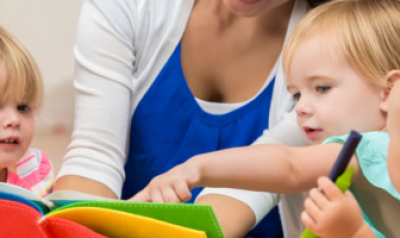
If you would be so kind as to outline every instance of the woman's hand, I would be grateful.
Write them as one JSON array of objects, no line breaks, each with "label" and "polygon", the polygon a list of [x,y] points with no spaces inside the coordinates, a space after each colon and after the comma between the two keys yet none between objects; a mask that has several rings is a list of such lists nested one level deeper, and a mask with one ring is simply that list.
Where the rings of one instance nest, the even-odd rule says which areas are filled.
[{"label": "woman's hand", "polygon": [[[361,211],[353,195],[347,191],[344,195],[333,182],[326,177],[321,177],[318,181],[319,190],[315,188],[310,191],[310,195],[304,203],[305,209],[301,216],[303,224],[312,231],[319,237],[330,238],[335,238],[339,237],[344,238],[349,238],[362,237],[361,233],[370,235],[374,235],[369,229],[363,219]],[[368,229],[366,234],[364,229]],[[374,236],[366,236],[369,237],[376,237]]]},{"label": "woman's hand", "polygon": [[188,201],[192,197],[190,190],[196,187],[200,182],[201,175],[200,171],[200,167],[197,162],[193,159],[192,159],[180,165],[179,165],[165,173],[154,178],[145,188],[130,199],[130,201],[144,202],[171,203],[178,203]]}]

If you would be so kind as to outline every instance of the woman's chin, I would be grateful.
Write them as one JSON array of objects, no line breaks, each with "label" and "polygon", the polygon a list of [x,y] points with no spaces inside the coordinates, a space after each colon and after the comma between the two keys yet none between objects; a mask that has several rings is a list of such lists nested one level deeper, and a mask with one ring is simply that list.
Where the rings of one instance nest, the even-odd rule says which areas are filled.
[{"label": "woman's chin", "polygon": [[260,8],[258,3],[263,0],[224,0],[225,6],[234,14],[241,17],[253,17],[258,15],[261,14]]}]

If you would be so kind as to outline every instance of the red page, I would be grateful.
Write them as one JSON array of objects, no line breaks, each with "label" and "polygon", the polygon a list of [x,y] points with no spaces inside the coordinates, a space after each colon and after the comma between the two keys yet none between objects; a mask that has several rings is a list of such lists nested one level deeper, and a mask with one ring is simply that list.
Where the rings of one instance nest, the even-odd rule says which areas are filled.
[{"label": "red page", "polygon": [[42,215],[34,209],[26,205],[17,202],[0,199],[0,237],[13,237],[36,238],[107,238],[81,225],[67,220],[55,218],[46,218],[43,220],[39,221],[42,217]]}]

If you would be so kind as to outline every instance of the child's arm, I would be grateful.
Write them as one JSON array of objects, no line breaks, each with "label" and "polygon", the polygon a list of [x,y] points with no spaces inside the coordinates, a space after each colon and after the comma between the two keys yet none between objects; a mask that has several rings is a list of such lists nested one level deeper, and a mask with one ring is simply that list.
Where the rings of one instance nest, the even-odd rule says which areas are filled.
[{"label": "child's arm", "polygon": [[[138,201],[169,202],[176,202],[185,201],[191,198],[190,189],[197,187],[225,187],[246,189],[251,190],[266,191],[276,193],[292,193],[306,190],[315,186],[315,182],[318,177],[328,174],[338,155],[342,147],[342,144],[329,144],[325,145],[318,145],[306,147],[291,147],[280,145],[259,145],[225,150],[196,156],[184,163],[172,169],[166,173],[153,179],[148,186],[134,197],[133,200]],[[358,166],[354,159],[350,164],[355,167],[357,172]]]},{"label": "child's arm", "polygon": [[389,100],[388,119],[387,126],[390,139],[387,162],[389,174],[393,184],[399,193],[400,191],[400,83],[396,81],[390,93]]},{"label": "child's arm", "polygon": [[335,184],[326,177],[323,177],[318,180],[319,189],[311,189],[309,198],[304,202],[305,209],[301,217],[303,224],[319,237],[330,238],[335,238],[339,237],[344,238],[376,238],[375,234],[363,220],[362,214],[357,202],[350,192],[343,194]]}]

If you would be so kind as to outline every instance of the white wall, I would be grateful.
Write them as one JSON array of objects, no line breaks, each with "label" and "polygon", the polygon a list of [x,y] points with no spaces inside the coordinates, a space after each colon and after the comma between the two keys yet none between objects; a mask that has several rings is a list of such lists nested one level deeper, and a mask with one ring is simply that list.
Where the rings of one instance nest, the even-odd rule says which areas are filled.
[{"label": "white wall", "polygon": [[31,53],[37,62],[42,74],[45,86],[45,92],[44,105],[41,117],[37,121],[37,128],[40,130],[49,130],[55,125],[60,125],[68,128],[72,126],[73,122],[73,72],[74,68],[73,49],[76,33],[76,27],[82,0],[0,0],[0,24],[7,29],[19,39]]}]

